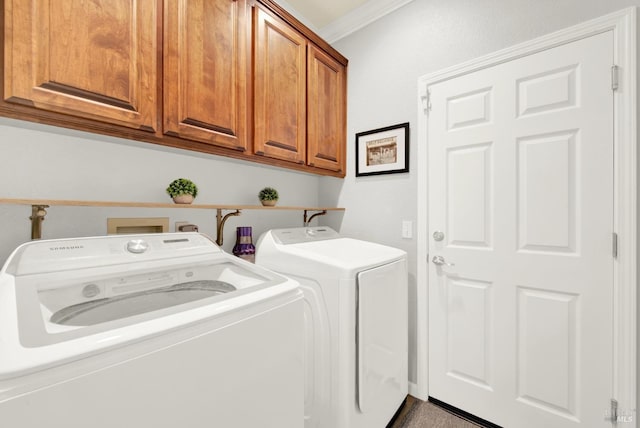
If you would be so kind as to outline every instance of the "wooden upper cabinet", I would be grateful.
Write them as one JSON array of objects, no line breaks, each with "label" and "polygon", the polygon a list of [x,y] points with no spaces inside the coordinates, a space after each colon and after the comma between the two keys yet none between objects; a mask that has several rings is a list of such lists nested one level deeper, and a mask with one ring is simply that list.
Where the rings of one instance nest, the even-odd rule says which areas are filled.
[{"label": "wooden upper cabinet", "polygon": [[307,94],[307,165],[339,172],[344,172],[345,168],[346,129],[346,67],[313,45],[309,45],[308,55]]},{"label": "wooden upper cabinet", "polygon": [[272,158],[303,164],[306,160],[306,39],[287,24],[264,10],[257,5],[253,8],[254,66],[254,153]]},{"label": "wooden upper cabinet", "polygon": [[96,0],[88,1],[66,0],[5,0],[4,69],[4,98],[7,102],[27,105],[42,109],[154,132],[158,126],[158,16],[157,0]]},{"label": "wooden upper cabinet", "polygon": [[3,78],[0,115],[236,158],[318,174],[340,177],[345,176],[347,59],[272,0],[0,0],[2,41],[0,74]]},{"label": "wooden upper cabinet", "polygon": [[164,113],[164,133],[184,138],[243,151],[247,149],[248,139],[248,75],[250,17],[246,0],[165,0],[164,17]]}]

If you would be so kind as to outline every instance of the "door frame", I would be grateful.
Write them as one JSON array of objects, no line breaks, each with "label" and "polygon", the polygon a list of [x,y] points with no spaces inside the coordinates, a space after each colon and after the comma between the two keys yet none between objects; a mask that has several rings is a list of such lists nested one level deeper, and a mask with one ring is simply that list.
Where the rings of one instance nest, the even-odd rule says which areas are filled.
[{"label": "door frame", "polygon": [[[639,238],[637,226],[637,167],[637,130],[636,115],[637,111],[636,52],[636,7],[630,7],[487,55],[452,67],[422,76],[418,80],[418,141],[425,144],[418,144],[417,279],[417,383],[410,383],[410,394],[424,400],[428,398],[428,252],[429,246],[428,225],[428,135],[429,87],[437,83],[604,32],[612,30],[614,37],[614,62],[619,68],[619,87],[614,93],[614,229],[618,236],[618,255],[614,262],[613,295],[614,304],[613,353],[613,398],[618,401],[619,415],[629,416],[636,408],[637,295],[636,291],[637,271],[637,243]],[[636,428],[636,418],[632,422],[628,427]]]}]

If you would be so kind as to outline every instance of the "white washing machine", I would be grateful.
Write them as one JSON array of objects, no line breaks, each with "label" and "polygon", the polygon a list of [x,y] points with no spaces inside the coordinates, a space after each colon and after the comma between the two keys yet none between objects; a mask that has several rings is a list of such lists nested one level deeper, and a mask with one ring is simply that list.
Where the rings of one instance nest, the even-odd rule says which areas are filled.
[{"label": "white washing machine", "polygon": [[369,242],[342,237],[327,226],[271,230],[262,235],[257,244],[256,263],[281,273],[299,282],[303,290],[305,305],[305,428],[384,428],[402,403],[408,392],[408,282],[406,253],[398,249]]},{"label": "white washing machine", "polygon": [[66,427],[73,428],[254,427],[303,428],[303,296],[296,282],[223,252],[206,236],[195,233],[180,233],[35,241],[22,245],[9,257],[0,275],[0,425],[13,428]]}]

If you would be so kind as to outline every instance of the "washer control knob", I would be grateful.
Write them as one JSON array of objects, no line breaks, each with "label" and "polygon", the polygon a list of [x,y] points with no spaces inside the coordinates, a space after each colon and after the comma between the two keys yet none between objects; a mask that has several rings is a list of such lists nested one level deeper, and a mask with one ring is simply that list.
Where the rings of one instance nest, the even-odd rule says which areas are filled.
[{"label": "washer control knob", "polygon": [[82,295],[86,298],[92,298],[100,294],[100,288],[95,284],[89,284],[85,286],[84,286],[82,290]]},{"label": "washer control knob", "polygon": [[149,247],[149,245],[146,241],[138,239],[134,240],[130,240],[127,244],[126,247],[127,251],[128,251],[135,254],[139,254],[143,253],[147,251]]}]

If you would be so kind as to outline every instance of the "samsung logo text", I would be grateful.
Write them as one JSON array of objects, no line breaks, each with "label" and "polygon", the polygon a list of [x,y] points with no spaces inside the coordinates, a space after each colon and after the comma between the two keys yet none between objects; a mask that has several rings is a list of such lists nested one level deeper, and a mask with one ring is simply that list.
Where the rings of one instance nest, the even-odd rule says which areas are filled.
[{"label": "samsung logo text", "polygon": [[65,246],[53,247],[49,247],[50,251],[62,251],[69,250],[82,249],[85,247],[82,245],[75,245],[71,246]]}]

